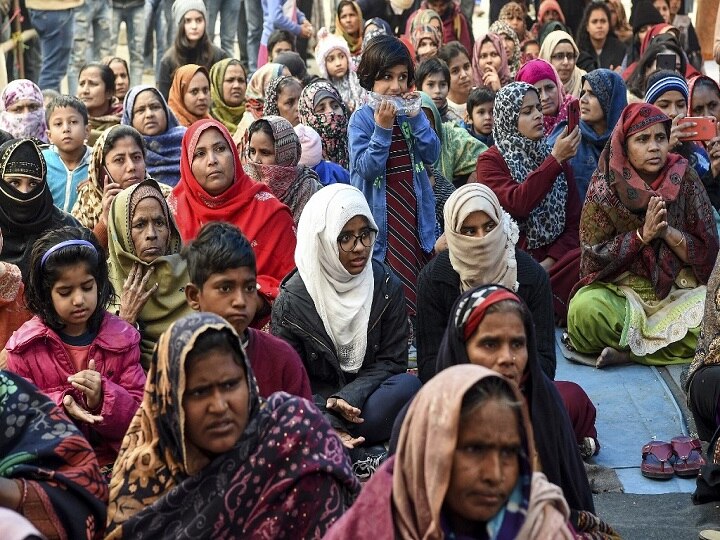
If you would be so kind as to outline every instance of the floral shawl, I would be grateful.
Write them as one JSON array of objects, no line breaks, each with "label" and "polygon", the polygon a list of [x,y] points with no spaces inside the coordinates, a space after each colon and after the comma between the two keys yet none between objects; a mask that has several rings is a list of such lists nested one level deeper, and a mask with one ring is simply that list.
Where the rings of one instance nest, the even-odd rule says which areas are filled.
[{"label": "floral shawl", "polygon": [[[321,538],[332,523],[343,513],[359,490],[359,485],[352,472],[340,439],[312,403],[285,393],[274,393],[267,402],[259,396],[257,384],[248,360],[232,327],[219,316],[208,313],[194,313],[173,323],[161,337],[148,375],[143,403],[134,418],[123,442],[110,485],[111,503],[108,509],[108,539],[150,536],[161,539],[190,538]],[[186,360],[199,336],[209,330],[223,331],[235,338],[236,353],[242,360],[248,386],[248,423],[237,444],[194,475],[189,472],[184,429],[185,421],[182,403],[185,390]]]},{"label": "floral shawl", "polygon": [[[326,81],[320,80],[308,84],[303,90],[299,102],[298,110],[301,123],[305,124],[313,128],[320,135],[322,142],[323,159],[338,164],[347,170],[349,166],[348,139],[348,126],[349,116],[347,108],[340,95],[333,85]],[[315,114],[314,107],[325,97],[333,97],[343,110],[342,114],[333,113],[323,114]]]},{"label": "floral shawl", "polygon": [[[580,272],[581,280],[575,289],[596,281],[611,281],[626,272],[646,278],[651,282],[656,298],[661,301],[669,294],[675,280],[682,270],[689,267],[700,284],[706,284],[713,268],[718,251],[718,235],[709,198],[696,173],[684,158],[672,153],[668,154],[667,163],[650,187],[646,184],[628,162],[624,148],[628,137],[658,123],[669,123],[669,118],[653,105],[638,103],[626,106],[608,144],[600,156],[597,169],[592,178],[580,219],[580,240],[582,251]],[[688,264],[683,263],[663,240],[657,239],[645,246],[635,233],[643,227],[645,210],[651,196],[661,196],[666,202],[668,224],[684,233],[690,259]]]},{"label": "floral shawl", "polygon": [[492,23],[488,28],[488,32],[507,37],[513,40],[514,44],[514,50],[511,58],[508,59],[508,63],[511,76],[515,77],[521,66],[521,46],[517,35],[513,29],[506,23],[498,20]]},{"label": "floral shawl", "polygon": [[23,497],[19,511],[48,538],[69,538],[100,539],[104,530],[108,489],[92,448],[87,440],[59,406],[22,377],[7,371],[0,371],[0,414],[3,420],[3,435],[0,439],[0,477],[16,481]]},{"label": "floral shawl", "polygon": [[[243,66],[237,59],[227,58],[218,62],[211,67],[210,72],[211,100],[212,104],[210,114],[214,118],[223,123],[230,133],[234,133],[246,109],[245,102],[237,106],[230,106],[224,101],[223,94],[223,82],[227,68],[231,65]],[[242,71],[246,74],[244,66]]]},{"label": "floral shawl", "polygon": [[[33,137],[47,144],[47,128],[42,93],[37,85],[28,79],[17,79],[9,83],[0,94],[0,128],[17,138]],[[26,113],[19,113],[9,112],[8,108],[22,100],[32,100],[40,106],[37,110]]]},{"label": "floral shawl", "polygon": [[[531,172],[538,168],[552,151],[544,138],[534,141],[520,134],[518,127],[519,112],[525,95],[530,91],[537,92],[533,85],[523,82],[514,82],[500,89],[496,96],[493,113],[495,121],[493,128],[493,136],[497,148],[509,169],[513,180],[518,183],[523,183]],[[556,179],[552,188],[544,199],[530,214],[528,218],[519,222],[520,230],[525,234],[529,249],[534,249],[551,243],[562,234],[565,228],[565,211],[568,192],[568,184],[563,172]]]}]

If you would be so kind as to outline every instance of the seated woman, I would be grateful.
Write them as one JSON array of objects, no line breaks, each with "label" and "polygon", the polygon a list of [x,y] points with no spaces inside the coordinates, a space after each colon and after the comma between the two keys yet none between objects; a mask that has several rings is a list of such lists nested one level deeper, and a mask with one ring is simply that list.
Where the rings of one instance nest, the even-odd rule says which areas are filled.
[{"label": "seated woman", "polygon": [[146,371],[149,367],[153,349],[163,331],[174,321],[191,311],[185,300],[184,287],[189,281],[186,262],[181,253],[182,244],[179,232],[171,216],[163,194],[158,184],[153,179],[148,179],[123,190],[113,199],[109,213],[108,226],[109,247],[108,251],[109,277],[117,294],[116,305],[120,317],[139,328],[142,338],[140,345],[142,355],[141,362]]},{"label": "seated woman", "polygon": [[125,59],[115,56],[103,58],[103,62],[108,66],[109,66],[115,75],[115,95],[121,103],[124,102],[125,97],[130,87],[129,67],[127,62]]},{"label": "seated woman", "polygon": [[251,77],[248,83],[246,91],[246,100],[245,111],[237,125],[237,129],[232,134],[235,141],[238,146],[242,144],[247,130],[254,121],[262,117],[267,89],[270,83],[275,79],[283,75],[289,76],[290,72],[288,68],[281,64],[273,63],[268,63],[259,68]]},{"label": "seated woman", "polygon": [[512,81],[509,69],[506,50],[501,36],[491,33],[487,33],[476,40],[474,45],[473,52],[472,66],[474,83],[476,88],[486,88],[496,92],[503,86]]},{"label": "seated woman", "polygon": [[39,87],[32,81],[25,79],[17,79],[10,82],[2,91],[0,95],[0,129],[10,134],[15,138],[36,138],[43,142],[48,143],[46,116],[45,118],[43,95]]},{"label": "seated woman", "polygon": [[598,68],[615,69],[622,66],[626,51],[626,46],[615,36],[610,24],[612,17],[610,9],[604,2],[593,2],[586,5],[581,22],[576,31],[578,48],[581,52],[578,62],[580,68],[588,72]]},{"label": "seated woman", "polygon": [[516,246],[519,235],[518,227],[507,212],[503,210],[492,190],[483,184],[468,183],[455,191],[446,202],[444,210],[445,234],[448,249],[440,252],[421,272],[418,280],[417,359],[420,380],[425,383],[436,374],[437,356],[453,304],[461,293],[475,286],[486,283],[499,283],[517,292],[532,313],[538,339],[538,356],[542,369],[551,380],[555,377],[556,365],[552,297],[547,274],[533,258]]},{"label": "seated woman", "polygon": [[580,513],[586,525],[580,528],[574,519],[571,524],[568,503],[557,485],[549,482],[534,459],[537,446],[533,440],[533,429],[521,394],[516,385],[488,369],[472,365],[448,367],[422,388],[411,404],[400,431],[397,451],[364,487],[358,499],[351,508],[330,530],[325,539],[331,540],[349,538],[384,540],[394,538],[544,538],[562,539],[577,538],[579,534],[594,532],[593,538],[613,538],[615,531],[588,512]]},{"label": "seated woman", "polygon": [[301,153],[300,141],[291,124],[286,119],[279,116],[266,116],[251,125],[248,131],[248,142],[246,159],[244,167],[246,173],[255,181],[265,184],[270,190],[283,204],[287,205],[293,215],[293,221],[297,225],[304,207],[308,200],[321,186],[317,173],[309,167],[299,164]]},{"label": "seated woman", "polygon": [[175,72],[168,100],[168,104],[182,126],[188,127],[199,119],[209,118],[210,102],[210,86],[209,73],[205,67],[194,64],[187,64],[178,68]]},{"label": "seated woman", "polygon": [[210,116],[223,123],[230,133],[234,133],[245,112],[245,104],[247,85],[247,74],[244,67],[238,59],[224,59],[213,65],[210,71],[211,95],[211,103]]},{"label": "seated woman", "polygon": [[[693,78],[689,82],[688,116],[700,116],[713,117],[720,123],[720,87],[716,81],[704,75]],[[715,173],[720,171],[720,137],[715,137],[709,141],[705,141],[703,144],[710,160],[712,174],[708,175],[702,179],[714,208],[720,210],[720,179]]]},{"label": "seated woman", "polygon": [[570,94],[566,94],[565,89],[555,68],[548,61],[537,59],[525,63],[518,72],[515,81],[528,83],[534,86],[538,92],[542,109],[544,133],[546,137],[550,135],[558,123],[567,119],[567,106],[577,98]]},{"label": "seated woman", "polygon": [[346,107],[339,93],[332,84],[324,80],[317,80],[307,85],[302,91],[298,107],[299,118],[301,123],[311,127],[320,135],[322,142],[322,158],[348,169],[349,165],[348,140],[348,125],[349,115]]},{"label": "seated woman", "polygon": [[642,101],[648,86],[647,80],[650,75],[657,71],[657,56],[660,54],[667,54],[674,53],[676,58],[675,65],[675,71],[682,75],[686,70],[687,63],[679,46],[673,41],[665,41],[651,44],[637,62],[637,66],[630,76],[630,67],[622,75],[628,90],[628,103]]},{"label": "seated woman", "polygon": [[[571,384],[564,388],[558,387],[542,372],[537,356],[536,342],[532,315],[519,297],[508,289],[498,285],[487,285],[465,291],[454,304],[437,360],[438,377],[447,367],[457,364],[476,364],[496,371],[518,386],[524,398],[534,430],[534,440],[540,467],[550,481],[560,486],[571,509],[593,511],[594,505],[581,454],[579,443],[597,452],[595,423],[596,411],[579,386]],[[585,431],[585,436],[594,442],[584,441],[577,436],[578,431]],[[575,407],[565,407],[563,402],[574,403]]]},{"label": "seated woman", "polygon": [[493,135],[496,145],[478,157],[476,172],[478,180],[489,187],[496,194],[501,206],[517,221],[520,228],[519,247],[527,252],[549,272],[556,316],[564,319],[569,294],[578,279],[577,260],[579,218],[581,209],[576,187],[568,160],[574,156],[580,139],[580,134],[577,128],[570,133],[563,132],[550,150],[543,138],[543,127],[539,92],[529,83],[516,82],[503,87],[496,96],[493,111],[494,120]]},{"label": "seated woman", "polygon": [[[371,258],[378,229],[363,193],[352,186],[333,184],[322,189],[310,199],[300,219],[295,257],[297,269],[284,280],[272,311],[271,333],[288,341],[299,354],[308,373],[316,405],[323,410],[347,447],[376,445],[389,440],[395,416],[420,388],[419,379],[407,373],[407,341],[409,330],[403,285],[387,265]],[[355,461],[359,462],[360,453],[355,452]]]},{"label": "seated woman", "polygon": [[718,235],[709,198],[694,169],[680,155],[669,153],[670,119],[655,106],[646,104],[630,104],[625,110],[599,160],[598,169],[593,176],[581,217],[580,238],[582,247],[581,278],[568,312],[568,330],[572,346],[583,354],[598,354],[597,367],[633,361],[651,365],[686,363],[692,359],[702,318],[707,282],[718,252]]},{"label": "seated woman", "polygon": [[262,533],[284,538],[320,538],[348,507],[359,489],[339,440],[320,412],[307,401],[284,393],[274,393],[266,401],[259,397],[256,381],[237,334],[225,319],[210,313],[196,313],[176,321],[163,334],[154,355],[145,390],[145,398],[128,431],[110,481],[107,539],[128,538],[152,532],[156,538],[198,537],[250,537]]},{"label": "seated woman", "polygon": [[178,183],[180,175],[179,163],[181,140],[187,128],[181,126],[160,92],[154,87],[147,85],[140,85],[132,88],[126,95],[121,123],[135,128],[143,137],[146,149],[145,158],[147,173],[158,182],[167,186],[174,186]]},{"label": "seated woman", "polygon": [[[277,295],[280,282],[295,266],[293,255],[296,243],[296,237],[292,215],[287,207],[274,196],[265,185],[252,181],[242,168],[234,141],[224,126],[216,120],[208,119],[193,124],[184,137],[181,152],[181,179],[168,201],[172,213],[176,220],[183,243],[194,239],[203,224],[213,221],[225,221],[237,226],[250,242],[257,258],[257,278],[260,294],[266,302],[271,302]],[[270,314],[266,306],[257,312],[265,317]]]},{"label": "seated woman", "polygon": [[[15,510],[31,522],[43,538],[98,538],[104,532],[108,494],[106,481],[99,468],[94,451],[85,437],[59,406],[24,378],[7,371],[0,371],[0,414],[4,428],[0,444],[0,454],[7,465],[0,468],[0,506]],[[3,517],[3,532],[8,524]]]},{"label": "seated woman", "polygon": [[299,80],[291,76],[281,76],[271,81],[267,89],[263,112],[263,117],[272,116],[280,116],[286,119],[293,127],[299,124],[298,107],[299,100],[302,90],[302,86]]},{"label": "seated woman", "polygon": [[[145,147],[143,139],[139,132],[131,126],[116,125],[103,132],[94,145],[88,170],[89,178],[78,186],[78,196],[71,213],[84,226],[92,230],[103,248],[108,248],[108,216],[113,199],[120,191],[140,182],[147,177],[145,161]],[[166,197],[172,189],[168,186],[161,186]]]},{"label": "seated woman", "polygon": [[520,42],[514,30],[505,22],[498,20],[489,25],[488,32],[499,35],[503,39],[503,43],[505,47],[510,75],[514,78],[521,66],[521,47]]},{"label": "seated woman", "polygon": [[580,54],[579,50],[572,36],[566,32],[559,30],[555,30],[549,34],[542,43],[540,50],[539,58],[549,62],[555,69],[559,76],[566,94],[578,98],[580,97],[582,88],[582,77],[586,74],[585,70],[579,68],[576,63]]},{"label": "seated woman", "polygon": [[80,70],[78,83],[78,96],[88,109],[89,124],[92,129],[87,144],[92,147],[103,132],[115,125],[119,124],[123,109],[122,102],[115,97],[115,74],[109,66],[99,62],[90,62]]}]

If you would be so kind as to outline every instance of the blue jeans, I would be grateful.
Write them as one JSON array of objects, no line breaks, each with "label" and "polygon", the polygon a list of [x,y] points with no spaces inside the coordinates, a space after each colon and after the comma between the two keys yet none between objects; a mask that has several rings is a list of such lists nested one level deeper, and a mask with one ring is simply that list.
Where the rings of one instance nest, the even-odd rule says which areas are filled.
[{"label": "blue jeans", "polygon": [[112,34],[113,48],[117,48],[118,35],[121,22],[125,22],[130,60],[130,87],[137,85],[142,83],[143,62],[145,38],[145,6],[130,8],[113,8],[113,15]]},{"label": "blue jeans", "polygon": [[67,73],[73,43],[74,23],[74,13],[72,9],[51,11],[29,9],[31,23],[38,33],[42,52],[42,66],[38,84],[41,89],[52,89],[59,92],[61,80]]},{"label": "blue jeans", "polygon": [[221,47],[231,58],[235,56],[234,43],[237,28],[240,6],[240,0],[206,0],[206,4],[208,9],[208,33],[214,41],[217,16],[220,15],[220,37]]},{"label": "blue jeans", "polygon": [[[146,66],[154,66],[156,81],[158,77],[159,67],[163,56],[166,50],[170,45],[167,40],[167,23],[165,13],[165,0],[145,0],[145,11],[146,33],[144,52]],[[153,44],[155,52],[155,59],[153,62]]]},{"label": "blue jeans", "polygon": [[247,25],[247,50],[249,71],[252,73],[257,70],[257,61],[263,29],[263,12],[261,0],[244,0],[245,4],[246,21]]},{"label": "blue jeans", "polygon": [[[74,39],[71,60],[68,70],[68,93],[76,96],[77,90],[79,73],[82,67],[89,61],[98,61],[112,54],[114,50],[111,46],[111,23],[112,17],[109,3],[105,0],[86,0],[83,5],[75,9],[74,30]],[[87,40],[92,33],[92,41]]]}]

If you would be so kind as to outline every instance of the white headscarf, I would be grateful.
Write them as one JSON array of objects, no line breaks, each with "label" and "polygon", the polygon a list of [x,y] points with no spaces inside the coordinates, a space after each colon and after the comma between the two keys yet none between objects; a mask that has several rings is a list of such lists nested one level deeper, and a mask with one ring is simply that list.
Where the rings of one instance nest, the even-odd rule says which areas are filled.
[{"label": "white headscarf", "polygon": [[333,184],[320,190],[309,199],[301,215],[298,225],[295,259],[299,274],[305,284],[327,333],[334,343],[342,371],[356,373],[362,365],[367,346],[367,332],[374,290],[374,281],[371,258],[359,275],[352,275],[343,267],[339,259],[340,250],[337,239],[344,226],[354,217],[360,215],[366,218],[370,227],[378,230],[365,197],[357,188],[343,184]]},{"label": "white headscarf", "polygon": [[[445,232],[447,240],[451,265],[460,276],[461,288],[463,292],[475,286],[483,284],[500,284],[517,292],[518,287],[517,278],[517,264],[515,256],[515,245],[519,236],[519,229],[508,213],[504,211],[493,191],[485,185],[477,183],[468,183],[457,189],[448,199],[444,207]],[[470,214],[477,211],[483,211],[498,225],[482,238],[471,237],[460,234],[463,222]]]}]

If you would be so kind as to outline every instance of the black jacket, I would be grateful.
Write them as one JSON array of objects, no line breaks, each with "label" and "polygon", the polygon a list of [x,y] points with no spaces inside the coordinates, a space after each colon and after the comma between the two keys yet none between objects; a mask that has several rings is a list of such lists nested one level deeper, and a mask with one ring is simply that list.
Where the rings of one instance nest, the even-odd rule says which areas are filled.
[{"label": "black jacket", "polygon": [[[442,339],[450,317],[453,305],[460,295],[460,276],[451,266],[448,250],[437,255],[420,273],[417,286],[417,353],[419,377],[424,384],[436,373],[436,360]],[[533,318],[537,340],[538,358],[541,367],[550,379],[554,379],[556,368],[554,322],[552,295],[547,273],[532,257],[516,247],[518,294],[528,306]]]},{"label": "black jacket", "polygon": [[346,373],[341,370],[336,350],[330,337],[327,333],[304,283],[296,269],[282,281],[279,294],[272,307],[271,333],[287,341],[299,354],[307,371],[315,401],[323,410],[327,397],[336,396],[361,409],[367,398],[386,380],[392,376],[406,371],[408,364],[408,320],[406,303],[402,283],[386,264],[373,259],[374,293],[368,327],[367,347],[362,366],[357,374]]}]

